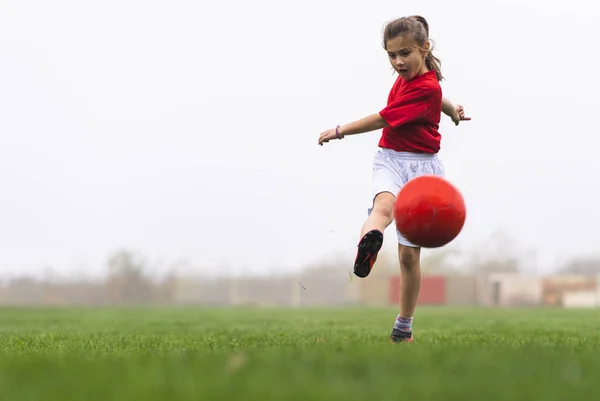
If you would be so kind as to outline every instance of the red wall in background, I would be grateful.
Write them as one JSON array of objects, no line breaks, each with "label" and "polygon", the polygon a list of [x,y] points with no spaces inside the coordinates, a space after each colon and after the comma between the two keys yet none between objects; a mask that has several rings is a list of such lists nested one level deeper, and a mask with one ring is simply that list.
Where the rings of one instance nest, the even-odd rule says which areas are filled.
[{"label": "red wall in background", "polygon": [[[422,276],[421,287],[418,302],[421,305],[441,305],[445,303],[446,295],[446,278],[442,276]],[[389,299],[391,304],[399,304],[399,295],[400,275],[390,277],[389,290]]]}]

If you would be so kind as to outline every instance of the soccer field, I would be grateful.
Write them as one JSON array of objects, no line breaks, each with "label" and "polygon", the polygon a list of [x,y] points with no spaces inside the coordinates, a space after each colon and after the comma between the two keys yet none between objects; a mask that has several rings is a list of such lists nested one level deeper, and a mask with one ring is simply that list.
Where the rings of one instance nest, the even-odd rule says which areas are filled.
[{"label": "soccer field", "polygon": [[0,309],[0,400],[102,400],[324,400],[440,400],[578,400],[596,399],[600,384],[595,384],[600,366],[600,312],[553,309],[476,309],[420,308],[415,318],[415,344],[389,344],[387,338],[396,314],[395,309],[191,309]]}]

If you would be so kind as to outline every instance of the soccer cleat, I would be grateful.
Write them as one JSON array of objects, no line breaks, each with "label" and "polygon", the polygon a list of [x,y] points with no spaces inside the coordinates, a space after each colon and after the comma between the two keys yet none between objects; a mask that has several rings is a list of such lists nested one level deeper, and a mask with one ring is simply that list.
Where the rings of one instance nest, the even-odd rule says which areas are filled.
[{"label": "soccer cleat", "polygon": [[412,332],[407,332],[394,328],[391,333],[390,336],[390,342],[394,343],[398,343],[405,342],[412,343],[414,340],[412,334]]},{"label": "soccer cleat", "polygon": [[364,278],[369,275],[377,258],[377,255],[382,246],[383,240],[383,233],[378,230],[372,230],[365,234],[358,244],[358,249],[354,265],[354,274],[359,277]]}]

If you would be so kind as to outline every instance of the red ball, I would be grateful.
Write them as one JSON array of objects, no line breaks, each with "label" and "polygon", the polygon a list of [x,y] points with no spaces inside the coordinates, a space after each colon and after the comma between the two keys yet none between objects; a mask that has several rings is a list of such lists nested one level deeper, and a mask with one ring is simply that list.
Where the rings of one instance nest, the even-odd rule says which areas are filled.
[{"label": "red ball", "polygon": [[464,200],[457,188],[443,178],[431,175],[423,175],[410,180],[402,187],[397,196],[394,207],[394,216],[397,229],[407,240],[418,246],[426,248],[435,248],[444,246],[456,238],[463,228],[466,217],[466,210]]}]

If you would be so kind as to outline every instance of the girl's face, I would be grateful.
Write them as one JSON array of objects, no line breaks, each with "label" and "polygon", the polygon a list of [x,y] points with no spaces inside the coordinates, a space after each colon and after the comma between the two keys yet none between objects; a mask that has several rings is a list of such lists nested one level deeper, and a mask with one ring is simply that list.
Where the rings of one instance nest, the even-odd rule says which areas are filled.
[{"label": "girl's face", "polygon": [[386,47],[390,62],[395,71],[405,80],[409,80],[428,71],[425,62],[425,58],[428,53],[430,44],[427,41],[424,46],[424,50],[419,48],[416,42],[408,35],[404,34],[388,40]]}]

